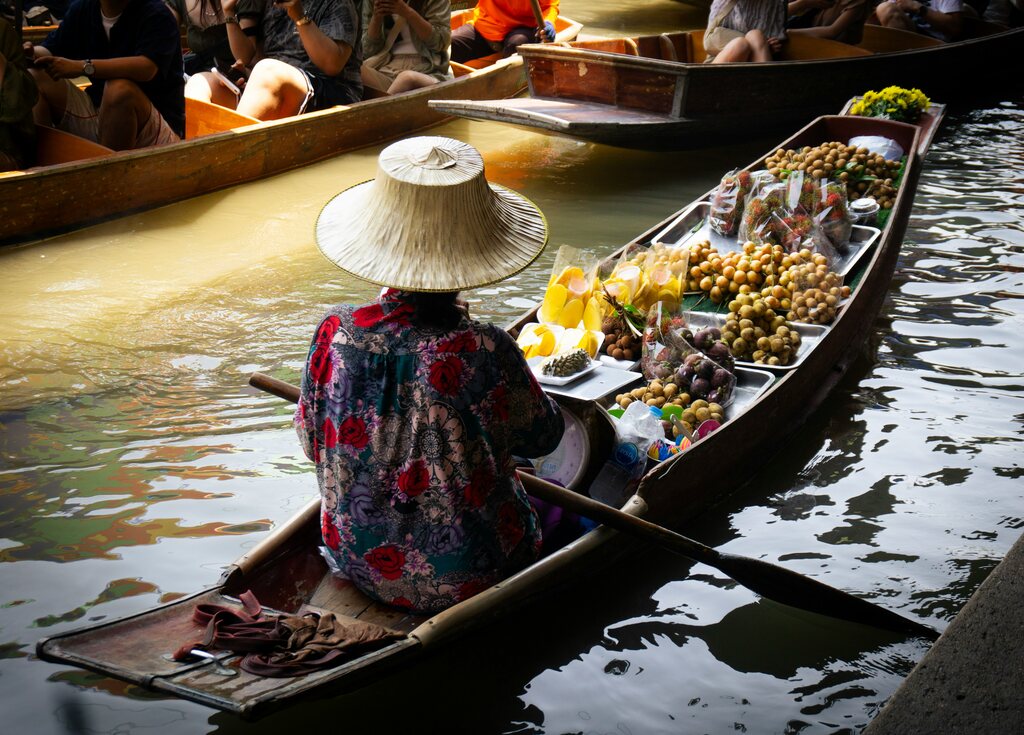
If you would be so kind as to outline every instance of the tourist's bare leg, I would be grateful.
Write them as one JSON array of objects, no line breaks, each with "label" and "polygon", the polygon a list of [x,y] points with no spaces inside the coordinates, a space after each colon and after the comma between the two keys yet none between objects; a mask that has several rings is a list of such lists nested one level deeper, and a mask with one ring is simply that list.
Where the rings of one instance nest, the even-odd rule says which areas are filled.
[{"label": "tourist's bare leg", "polygon": [[763,33],[759,30],[755,29],[750,31],[745,34],[745,38],[750,46],[751,50],[751,55],[750,60],[756,62],[766,62],[772,60],[772,54],[767,41]]},{"label": "tourist's bare leg", "polygon": [[386,92],[391,95],[429,86],[436,84],[438,80],[428,75],[415,71],[407,70],[399,73]]},{"label": "tourist's bare leg", "polygon": [[126,150],[136,147],[138,134],[153,112],[153,106],[150,100],[136,83],[125,79],[106,80],[99,110],[99,143],[115,150]]},{"label": "tourist's bare leg", "polygon": [[36,83],[39,93],[39,98],[33,109],[34,120],[38,125],[53,126],[63,118],[66,109],[68,88],[64,79],[55,80],[41,69],[30,68],[29,71]]},{"label": "tourist's bare leg", "polygon": [[201,72],[190,77],[186,83],[185,90],[186,97],[216,104],[231,109],[235,109],[239,98],[214,75],[210,72]]},{"label": "tourist's bare leg", "polygon": [[263,59],[256,64],[249,78],[237,107],[238,112],[262,120],[274,120],[297,114],[307,96],[307,81],[305,75],[295,67],[275,59]]},{"label": "tourist's bare leg", "polygon": [[742,37],[730,41],[714,59],[711,63],[717,63],[742,62],[750,60],[752,54],[752,50],[750,45],[746,38]]},{"label": "tourist's bare leg", "polygon": [[915,32],[917,32],[917,28],[906,13],[901,10],[894,2],[882,2],[874,9],[879,22],[882,26]]}]

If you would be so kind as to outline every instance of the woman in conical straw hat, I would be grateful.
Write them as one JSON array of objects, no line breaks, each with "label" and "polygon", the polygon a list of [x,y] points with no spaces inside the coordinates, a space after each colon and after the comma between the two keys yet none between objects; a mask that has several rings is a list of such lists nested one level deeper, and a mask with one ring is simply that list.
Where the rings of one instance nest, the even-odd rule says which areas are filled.
[{"label": "woman in conical straw hat", "polygon": [[534,561],[541,550],[538,519],[514,471],[512,456],[540,457],[557,447],[564,425],[556,404],[541,391],[513,339],[501,328],[471,320],[457,297],[459,291],[497,282],[524,269],[540,254],[547,240],[547,223],[538,208],[522,196],[486,181],[479,153],[469,145],[447,138],[421,137],[394,143],[380,154],[376,179],[347,189],[327,203],[317,222],[316,239],[322,254],[349,274],[386,287],[377,301],[363,306],[337,306],[320,322],[309,350],[295,423],[306,454],[315,462],[322,496],[322,530],[326,555],[359,589],[382,602],[419,613],[434,613],[475,594]]}]

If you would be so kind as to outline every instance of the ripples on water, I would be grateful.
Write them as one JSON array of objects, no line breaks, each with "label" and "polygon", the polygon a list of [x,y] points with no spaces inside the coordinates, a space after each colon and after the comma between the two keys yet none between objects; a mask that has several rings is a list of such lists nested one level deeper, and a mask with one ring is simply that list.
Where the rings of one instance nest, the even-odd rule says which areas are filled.
[{"label": "ripples on water", "polygon": [[[353,731],[568,733],[755,732],[854,732],[863,726],[925,651],[922,645],[796,612],[764,601],[711,571],[653,550],[602,573],[597,584],[579,584],[438,658],[357,693],[298,709],[253,725],[80,671],[29,661],[35,639],[82,624],[134,612],[215,582],[222,567],[295,511],[316,488],[289,428],[289,407],[245,388],[245,375],[260,369],[294,381],[317,316],[331,302],[366,300],[373,289],[339,279],[322,284],[323,263],[305,236],[323,194],[372,175],[373,152],[119,223],[4,257],[11,290],[0,302],[0,566],[0,666],[8,724],[20,732],[278,732],[287,727],[321,728],[325,720]],[[729,552],[761,556],[943,627],[1024,528],[1020,486],[1022,273],[1024,269],[1024,111],[1019,101],[952,117],[928,160],[898,272],[872,343],[828,403],[728,504],[687,531]],[[681,154],[632,153],[456,122],[443,130],[484,149],[491,177],[536,199],[553,220],[552,241],[607,252],[705,190],[724,169],[749,160],[767,145]],[[544,285],[555,247],[536,266],[507,283],[472,294],[477,313],[500,322],[513,318]],[[244,228],[246,205],[269,213],[258,225]],[[200,212],[212,231],[171,222]],[[175,238],[196,243],[194,253],[173,251]]]}]

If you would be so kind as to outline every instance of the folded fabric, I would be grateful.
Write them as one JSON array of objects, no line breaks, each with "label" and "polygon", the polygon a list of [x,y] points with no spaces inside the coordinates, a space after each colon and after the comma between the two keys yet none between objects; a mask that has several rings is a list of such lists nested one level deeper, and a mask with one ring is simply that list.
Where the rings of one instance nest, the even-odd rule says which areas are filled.
[{"label": "folded fabric", "polygon": [[249,590],[239,595],[243,609],[205,603],[196,605],[192,620],[207,627],[203,639],[186,644],[173,654],[177,661],[189,660],[193,649],[213,651],[226,650],[245,655],[238,666],[253,675],[271,677],[292,677],[331,667],[404,637],[402,633],[374,624],[355,620],[342,622],[332,613],[321,614],[310,612],[301,615],[264,615],[261,605]]}]

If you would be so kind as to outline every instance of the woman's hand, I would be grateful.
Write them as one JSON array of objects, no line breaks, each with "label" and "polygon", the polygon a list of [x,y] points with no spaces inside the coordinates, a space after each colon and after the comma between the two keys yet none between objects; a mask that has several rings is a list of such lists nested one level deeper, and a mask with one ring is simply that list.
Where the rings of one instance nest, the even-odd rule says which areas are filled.
[{"label": "woman's hand", "polygon": [[393,14],[408,18],[413,9],[403,0],[374,0],[374,13],[379,14],[383,16]]},{"label": "woman's hand", "polygon": [[274,0],[275,6],[286,11],[288,15],[293,22],[298,20],[305,16],[305,12],[301,0]]},{"label": "woman's hand", "polygon": [[62,57],[50,56],[44,56],[36,60],[36,66],[40,67],[45,70],[50,77],[55,80],[76,78],[84,74],[83,70],[84,62],[80,60],[73,60]]},{"label": "woman's hand", "polygon": [[778,54],[781,50],[784,43],[784,39],[776,37],[766,39],[767,43],[770,50],[773,55]]},{"label": "woman's hand", "polygon": [[222,10],[224,16],[236,16],[236,12],[237,4],[238,0],[222,0],[221,5]]}]

